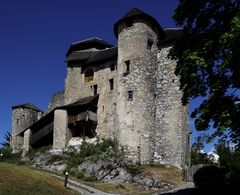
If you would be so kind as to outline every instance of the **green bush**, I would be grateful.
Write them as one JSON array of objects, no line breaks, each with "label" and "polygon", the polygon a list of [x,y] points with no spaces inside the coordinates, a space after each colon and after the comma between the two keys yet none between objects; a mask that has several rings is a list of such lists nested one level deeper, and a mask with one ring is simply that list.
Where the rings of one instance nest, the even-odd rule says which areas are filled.
[{"label": "green bush", "polygon": [[88,159],[93,162],[95,163],[100,160],[100,155],[107,151],[110,147],[111,148],[115,147],[116,144],[117,143],[109,139],[103,139],[103,140],[99,142],[96,144],[91,144],[84,142],[81,147],[80,152],[78,153],[73,149],[71,150],[70,155],[70,156],[67,161],[69,167],[76,167]]},{"label": "green bush", "polygon": [[97,163],[100,159],[101,158],[97,155],[94,155],[90,157],[90,161],[94,163]]},{"label": "green bush", "polygon": [[78,179],[81,179],[85,177],[85,175],[83,171],[81,171],[77,173],[76,176]]},{"label": "green bush", "polygon": [[21,160],[21,154],[19,153],[12,153],[12,149],[8,147],[5,147],[0,149],[0,153],[4,154],[3,155],[3,161],[6,162],[15,164],[22,163],[20,162]]},{"label": "green bush", "polygon": [[83,180],[86,181],[90,182],[95,181],[97,181],[97,178],[92,176],[86,176],[88,177],[84,177]]},{"label": "green bush", "polygon": [[80,155],[76,153],[77,154],[71,154],[69,158],[67,159],[67,163],[69,167],[76,167],[85,161],[85,158],[80,156]]},{"label": "green bush", "polygon": [[194,183],[197,188],[204,189],[218,189],[219,187],[224,188],[225,186],[225,181],[224,174],[223,170],[215,166],[205,166],[196,171],[196,172],[194,175]]},{"label": "green bush", "polygon": [[133,175],[136,175],[141,173],[142,171],[139,165],[135,164],[126,164],[125,167],[128,172]]}]

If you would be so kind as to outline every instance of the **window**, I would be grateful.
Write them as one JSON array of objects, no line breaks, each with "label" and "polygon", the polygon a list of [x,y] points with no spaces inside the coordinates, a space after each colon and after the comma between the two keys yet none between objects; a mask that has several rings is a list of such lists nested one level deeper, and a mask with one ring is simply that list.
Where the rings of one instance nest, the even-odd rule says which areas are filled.
[{"label": "window", "polygon": [[148,40],[147,45],[147,49],[150,50],[152,49],[153,41],[152,40]]},{"label": "window", "polygon": [[93,69],[89,69],[85,72],[85,76],[84,81],[85,83],[89,83],[89,82],[93,81],[94,76],[94,72]]},{"label": "window", "polygon": [[126,70],[124,74],[124,76],[127,76],[130,72],[130,60],[126,60],[128,61],[125,61],[126,69],[124,70]]},{"label": "window", "polygon": [[112,90],[114,89],[114,79],[111,79],[109,80],[110,90]]},{"label": "window", "polygon": [[111,64],[110,67],[111,71],[114,71],[116,69],[115,64]]},{"label": "window", "polygon": [[129,90],[131,91],[128,91],[128,101],[133,101],[133,91]]},{"label": "window", "polygon": [[93,85],[94,91],[94,96],[98,95],[97,94],[97,90],[98,86],[97,85]]}]

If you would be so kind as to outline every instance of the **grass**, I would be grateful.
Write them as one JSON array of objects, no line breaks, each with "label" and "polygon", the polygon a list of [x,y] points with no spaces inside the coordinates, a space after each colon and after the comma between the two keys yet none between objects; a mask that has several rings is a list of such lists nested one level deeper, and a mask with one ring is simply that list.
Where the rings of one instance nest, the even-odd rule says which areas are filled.
[{"label": "grass", "polygon": [[75,195],[79,194],[63,186],[63,181],[61,181],[51,176],[47,175],[42,172],[35,170],[33,170],[24,166],[18,166],[11,164],[4,163],[0,163],[0,194],[3,195],[33,195],[31,194],[38,195],[46,194],[51,195]]},{"label": "grass", "polygon": [[[136,170],[138,173],[141,169],[141,173],[150,175],[159,179],[162,181],[165,181],[172,184],[176,186],[183,184],[183,177],[182,172],[181,170],[177,168],[172,166],[158,165],[143,165],[139,166],[134,166],[130,167],[134,172],[135,174]],[[142,195],[148,195],[153,193],[153,191],[147,191],[142,188],[139,187],[134,184],[130,183],[117,184],[112,183],[92,182],[85,182],[85,184],[93,187],[103,191],[105,192],[122,194],[127,195],[137,195],[135,194]],[[162,189],[158,191],[160,192],[164,189]]]},{"label": "grass", "polygon": [[122,183],[124,184],[116,183],[111,183],[93,182],[81,182],[87,185],[105,192],[116,194],[131,195],[149,195],[153,193],[153,191],[146,191],[139,187],[134,184],[130,183]]},{"label": "grass", "polygon": [[172,166],[160,165],[144,165],[142,166],[141,166],[143,174],[144,173],[153,176],[163,181],[165,181],[172,184],[176,186],[183,184],[183,174],[181,170],[177,168]]}]

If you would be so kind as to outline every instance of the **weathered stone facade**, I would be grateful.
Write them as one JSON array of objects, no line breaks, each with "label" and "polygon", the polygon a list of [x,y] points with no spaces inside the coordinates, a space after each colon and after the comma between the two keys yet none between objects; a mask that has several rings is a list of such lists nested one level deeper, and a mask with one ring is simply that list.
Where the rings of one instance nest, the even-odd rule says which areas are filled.
[{"label": "weathered stone facade", "polygon": [[17,105],[13,107],[12,118],[12,146],[13,152],[17,152],[22,149],[23,143],[23,137],[18,134],[20,134],[27,128],[41,118],[42,114],[42,112],[36,107],[31,104],[24,104],[20,105]]},{"label": "weathered stone facade", "polygon": [[[29,151],[28,144],[32,147],[44,144],[44,138],[53,139],[53,148],[58,149],[64,148],[72,137],[95,137],[116,139],[124,147],[127,154],[127,158],[135,162],[146,163],[162,163],[182,167],[186,164],[189,150],[189,138],[187,122],[187,107],[181,105],[182,92],[179,88],[179,78],[174,74],[176,63],[167,57],[170,49],[180,34],[179,30],[173,29],[163,30],[155,19],[138,9],[133,9],[114,25],[114,32],[118,40],[118,48],[98,38],[93,38],[74,43],[70,47],[67,53],[67,75],[65,82],[64,92],[55,93],[49,105],[48,111],[40,120],[36,121],[39,112],[27,111],[32,116],[27,119],[21,117],[22,124],[16,125],[16,120],[22,113],[22,107],[13,107],[13,145],[16,149],[20,150],[22,136],[24,136],[24,148]],[[35,144],[31,136],[36,140],[36,135],[42,136],[38,139],[38,144]]]}]

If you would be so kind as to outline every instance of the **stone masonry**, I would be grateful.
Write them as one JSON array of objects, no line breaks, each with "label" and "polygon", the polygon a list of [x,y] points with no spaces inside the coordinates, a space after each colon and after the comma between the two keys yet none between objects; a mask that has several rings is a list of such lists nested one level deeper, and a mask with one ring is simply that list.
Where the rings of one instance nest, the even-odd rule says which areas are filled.
[{"label": "stone masonry", "polygon": [[52,98],[48,110],[44,114],[37,108],[29,104],[24,104],[13,107],[13,148],[15,152],[23,150],[26,154],[30,148],[48,144],[52,144],[54,149],[64,149],[72,137],[90,137],[109,138],[117,140],[126,152],[128,160],[145,164],[151,163],[168,164],[181,168],[188,164],[189,148],[189,135],[187,122],[188,110],[187,106],[182,106],[181,101],[182,92],[179,87],[179,78],[174,74],[176,63],[167,57],[170,49],[182,32],[177,29],[169,29],[163,30],[157,21],[151,16],[135,8],[130,11],[114,25],[114,32],[119,44],[116,47],[96,37],[88,39],[71,44],[66,56],[67,68],[64,91],[55,93]]}]

